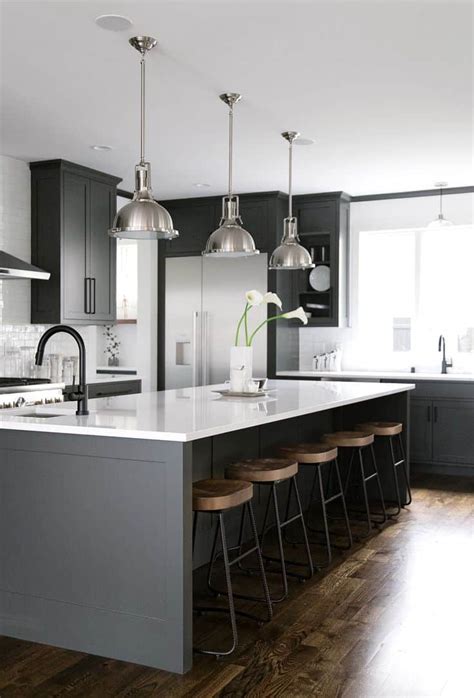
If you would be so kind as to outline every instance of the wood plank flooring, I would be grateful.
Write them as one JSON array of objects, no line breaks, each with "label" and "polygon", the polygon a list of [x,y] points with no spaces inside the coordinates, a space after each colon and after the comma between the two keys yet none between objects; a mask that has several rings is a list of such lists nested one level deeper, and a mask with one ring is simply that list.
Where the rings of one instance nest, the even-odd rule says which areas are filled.
[{"label": "wood plank flooring", "polygon": [[[312,696],[355,698],[421,696],[425,697],[462,698],[473,695],[472,660],[474,653],[472,630],[474,606],[474,482],[464,477],[422,477],[415,482],[413,505],[395,521],[344,555],[336,555],[332,567],[305,584],[292,581],[290,600],[278,605],[272,622],[260,628],[248,621],[239,619],[240,646],[226,661],[196,655],[193,671],[182,677],[144,667],[7,638],[0,638],[0,698],[45,698],[63,696],[92,698],[146,696],[209,698],[213,696],[280,696],[294,698]],[[205,616],[196,620],[196,642],[221,645],[228,637],[225,618]]]}]

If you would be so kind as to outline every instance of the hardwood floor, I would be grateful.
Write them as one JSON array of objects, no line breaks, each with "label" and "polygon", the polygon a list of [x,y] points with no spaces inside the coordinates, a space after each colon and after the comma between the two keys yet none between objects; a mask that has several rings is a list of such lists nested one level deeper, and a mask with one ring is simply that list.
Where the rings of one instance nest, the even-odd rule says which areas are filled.
[{"label": "hardwood floor", "polygon": [[[146,696],[209,698],[213,696],[282,696],[365,697],[437,696],[459,698],[472,696],[472,634],[474,574],[474,492],[472,480],[447,477],[425,477],[415,482],[413,506],[401,513],[399,520],[356,547],[348,554],[335,556],[333,567],[305,584],[292,583],[290,600],[278,605],[272,622],[260,628],[250,622],[239,619],[240,646],[228,661],[196,656],[193,670],[183,677],[135,665],[0,637],[0,697],[29,697],[78,696],[87,698]],[[200,643],[223,643],[228,636],[225,618],[206,616],[196,621],[196,641]]]}]

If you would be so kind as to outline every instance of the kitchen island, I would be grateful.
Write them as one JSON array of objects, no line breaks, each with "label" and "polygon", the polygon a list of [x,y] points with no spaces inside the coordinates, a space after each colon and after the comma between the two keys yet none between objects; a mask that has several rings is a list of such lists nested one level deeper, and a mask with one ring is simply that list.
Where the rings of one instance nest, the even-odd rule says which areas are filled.
[{"label": "kitchen island", "polygon": [[[72,405],[6,411],[0,414],[0,632],[6,635],[184,673],[192,666],[192,613],[191,482],[208,477],[222,477],[226,466],[236,459],[274,454],[279,444],[317,438],[324,432],[353,426],[358,421],[372,419],[403,420],[405,444],[409,438],[409,392],[414,385],[270,380],[266,398],[237,399],[221,398],[210,386],[95,400],[88,416],[76,416]],[[211,531],[203,521],[193,567],[208,560]],[[261,517],[262,503],[256,502],[257,516]],[[304,479],[301,490],[307,495]],[[389,477],[383,485],[390,488]]]}]

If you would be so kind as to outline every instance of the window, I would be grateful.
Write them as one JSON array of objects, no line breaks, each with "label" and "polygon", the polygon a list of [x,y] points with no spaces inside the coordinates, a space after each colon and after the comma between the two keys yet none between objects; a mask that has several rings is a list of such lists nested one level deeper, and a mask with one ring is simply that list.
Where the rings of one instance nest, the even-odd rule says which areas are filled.
[{"label": "window", "polygon": [[136,240],[120,239],[117,242],[117,319],[131,321],[137,318],[137,289],[138,285],[137,266],[137,244]]},{"label": "window", "polygon": [[359,330],[362,341],[379,354],[416,351],[420,356],[433,352],[439,334],[444,334],[450,343],[450,351],[474,351],[474,233],[472,225],[446,227],[439,230],[416,229],[408,230],[362,231],[360,235],[359,258]]}]

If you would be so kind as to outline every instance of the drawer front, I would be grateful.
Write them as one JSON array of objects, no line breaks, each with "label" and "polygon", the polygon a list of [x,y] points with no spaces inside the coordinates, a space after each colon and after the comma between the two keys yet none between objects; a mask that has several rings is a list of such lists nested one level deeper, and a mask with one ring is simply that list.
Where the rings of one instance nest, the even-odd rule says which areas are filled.
[{"label": "drawer front", "polygon": [[381,382],[399,383],[414,383],[417,389],[410,394],[417,398],[424,398],[461,399],[474,400],[474,382],[453,382],[433,381],[416,381],[416,373],[413,379],[400,381],[383,379]]},{"label": "drawer front", "polygon": [[134,380],[129,380],[109,382],[89,384],[88,388],[89,390],[89,398],[92,399],[124,395],[128,395],[141,393],[141,380],[138,379]]}]

